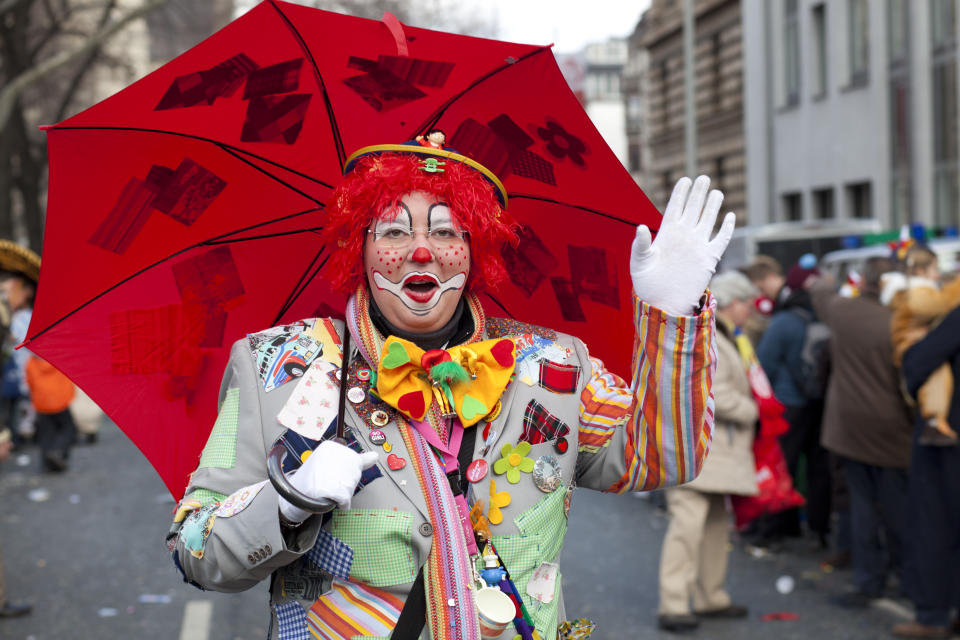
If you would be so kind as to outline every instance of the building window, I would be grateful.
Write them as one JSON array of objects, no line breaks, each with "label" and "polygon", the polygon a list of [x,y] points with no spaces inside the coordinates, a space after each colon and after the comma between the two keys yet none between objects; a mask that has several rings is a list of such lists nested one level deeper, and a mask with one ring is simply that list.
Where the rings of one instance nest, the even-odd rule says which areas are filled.
[{"label": "building window", "polygon": [[955,57],[936,62],[933,69],[933,121],[932,125],[934,134],[934,213],[935,223],[939,226],[952,226],[956,224],[958,201],[957,194],[958,138],[957,74],[957,66]]},{"label": "building window", "polygon": [[802,195],[799,193],[789,193],[782,196],[783,214],[783,220],[788,221],[803,221],[802,202]]},{"label": "building window", "polygon": [[891,226],[895,228],[905,224],[909,224],[913,222],[913,218],[911,208],[911,203],[912,195],[909,174],[905,174],[898,172],[894,172],[892,176],[891,187]]},{"label": "building window", "polygon": [[932,45],[935,51],[944,47],[952,48],[955,42],[956,28],[955,0],[930,0],[930,13]]},{"label": "building window", "polygon": [[909,48],[909,21],[908,0],[888,0],[888,46],[890,61],[892,63],[903,61],[908,57]]},{"label": "building window", "polygon": [[813,98],[819,98],[825,96],[827,92],[828,77],[827,72],[827,39],[826,8],[825,4],[817,4],[812,9],[812,19],[814,58]]},{"label": "building window", "polygon": [[784,106],[790,107],[799,104],[800,96],[800,57],[798,7],[798,0],[785,0],[783,50],[784,56]]},{"label": "building window", "polygon": [[814,215],[816,219],[835,219],[834,192],[832,186],[827,188],[819,189],[812,192]]},{"label": "building window", "polygon": [[848,0],[848,21],[849,59],[848,63],[850,76],[849,81],[850,86],[861,86],[867,83],[869,75],[869,23],[868,0]]},{"label": "building window", "polygon": [[633,173],[643,172],[641,149],[640,143],[631,141],[628,145],[628,155],[629,171]]},{"label": "building window", "polygon": [[847,208],[850,218],[872,218],[872,205],[871,186],[869,182],[864,182],[846,185]]}]

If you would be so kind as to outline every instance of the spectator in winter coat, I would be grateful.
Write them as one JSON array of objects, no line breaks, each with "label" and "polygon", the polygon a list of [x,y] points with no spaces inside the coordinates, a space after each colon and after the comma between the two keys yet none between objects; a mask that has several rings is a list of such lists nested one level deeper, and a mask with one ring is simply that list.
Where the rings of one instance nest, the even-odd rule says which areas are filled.
[{"label": "spectator in winter coat", "polygon": [[[773,387],[775,396],[786,407],[784,416],[791,428],[780,440],[790,474],[795,477],[801,453],[806,456],[807,467],[807,519],[810,529],[818,535],[821,546],[826,547],[830,512],[830,480],[829,455],[820,444],[820,433],[823,403],[821,398],[809,397],[800,385],[801,357],[807,328],[816,320],[807,286],[809,280],[819,276],[814,255],[807,254],[789,270],[780,304],[756,350],[757,356]],[[761,518],[757,523],[758,543],[762,544],[776,541],[780,537],[801,535],[798,509],[793,509]]]},{"label": "spectator in winter coat", "polygon": [[906,505],[907,471],[910,453],[912,426],[910,414],[899,390],[899,375],[893,364],[890,331],[891,311],[879,302],[880,277],[896,268],[893,261],[886,258],[872,258],[865,263],[861,292],[858,297],[846,298],[837,293],[832,283],[823,278],[813,284],[810,291],[817,317],[831,329],[830,353],[831,373],[826,395],[821,440],[824,447],[840,459],[849,494],[853,569],[853,590],[837,599],[837,603],[846,606],[865,606],[883,593],[889,568],[898,570],[902,567],[900,550]]},{"label": "spectator in winter coat", "polygon": [[[949,638],[952,631],[960,630],[960,624],[954,619],[951,630],[950,610],[960,608],[960,590],[957,578],[960,573],[960,446],[942,447],[918,444],[917,437],[923,428],[923,419],[917,417],[914,426],[914,436],[908,492],[908,520],[911,525],[905,544],[908,573],[909,594],[915,605],[915,621],[896,625],[892,631],[899,637],[918,638]],[[902,372],[909,392],[915,396],[921,386],[940,365],[949,364],[955,380],[960,380],[960,307],[952,311],[923,339],[904,353]],[[948,421],[953,430],[960,428],[960,388],[954,385]]]},{"label": "spectator in winter coat", "polygon": [[75,391],[73,383],[64,375],[47,362],[35,356],[31,356],[26,365],[26,377],[30,390],[30,395],[36,414],[36,442],[41,451],[43,464],[46,470],[59,472],[66,470],[70,450],[76,439],[76,427],[69,409]]}]

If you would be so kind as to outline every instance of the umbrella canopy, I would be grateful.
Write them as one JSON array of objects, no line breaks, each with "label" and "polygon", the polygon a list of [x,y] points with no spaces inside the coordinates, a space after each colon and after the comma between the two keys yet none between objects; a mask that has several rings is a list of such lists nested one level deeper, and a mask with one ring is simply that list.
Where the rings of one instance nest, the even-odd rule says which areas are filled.
[{"label": "umbrella canopy", "polygon": [[27,345],[68,375],[104,409],[148,457],[176,498],[180,497],[216,417],[216,395],[231,343],[252,331],[317,315],[342,316],[344,298],[333,293],[323,276],[326,252],[318,243],[327,198],[340,180],[347,155],[363,146],[408,140],[434,127],[445,130],[450,145],[496,172],[509,194],[509,213],[522,225],[519,248],[505,250],[510,278],[485,301],[489,313],[549,326],[578,335],[617,372],[628,373],[632,333],[628,257],[635,224],[658,226],[659,216],[601,138],[562,77],[549,48],[488,40],[404,26],[390,18],[374,21],[268,0],[181,56],[116,95],[47,130],[51,181],[40,284]]}]

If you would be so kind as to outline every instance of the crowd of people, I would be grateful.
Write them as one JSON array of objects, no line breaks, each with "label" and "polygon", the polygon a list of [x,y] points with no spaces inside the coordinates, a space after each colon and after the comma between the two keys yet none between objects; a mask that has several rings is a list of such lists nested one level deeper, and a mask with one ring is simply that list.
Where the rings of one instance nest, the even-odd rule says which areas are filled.
[{"label": "crowd of people", "polygon": [[[708,616],[743,617],[747,608],[733,604],[724,587],[730,526],[724,501],[729,495],[740,536],[750,545],[776,551],[787,537],[808,535],[825,554],[825,565],[852,569],[849,590],[832,598],[835,605],[849,608],[866,607],[889,592],[911,600],[916,619],[892,627],[895,637],[946,638],[960,631],[960,620],[951,617],[960,604],[960,455],[956,430],[960,427],[960,393],[953,382],[960,370],[960,278],[939,272],[936,254],[921,245],[906,245],[886,257],[871,258],[847,282],[838,283],[817,268],[818,258],[808,253],[786,271],[769,256],[759,256],[739,270],[716,274],[710,285],[718,304],[718,367],[714,385],[716,424],[712,447],[698,479],[665,495],[671,521],[662,544],[659,627],[674,631],[690,631]],[[806,503],[790,499],[794,482],[804,495]],[[780,445],[771,457],[770,443]]]}]

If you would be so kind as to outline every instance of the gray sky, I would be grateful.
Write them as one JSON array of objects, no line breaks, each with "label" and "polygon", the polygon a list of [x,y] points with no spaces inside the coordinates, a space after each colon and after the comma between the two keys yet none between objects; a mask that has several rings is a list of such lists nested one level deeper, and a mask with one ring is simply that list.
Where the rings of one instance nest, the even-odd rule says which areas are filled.
[{"label": "gray sky", "polygon": [[[555,44],[554,52],[565,53],[576,52],[590,42],[601,41],[613,36],[626,36],[632,33],[644,10],[650,6],[648,0],[485,0],[483,4],[491,4],[496,8],[501,39],[532,44]],[[478,0],[464,0],[470,4]]]}]

